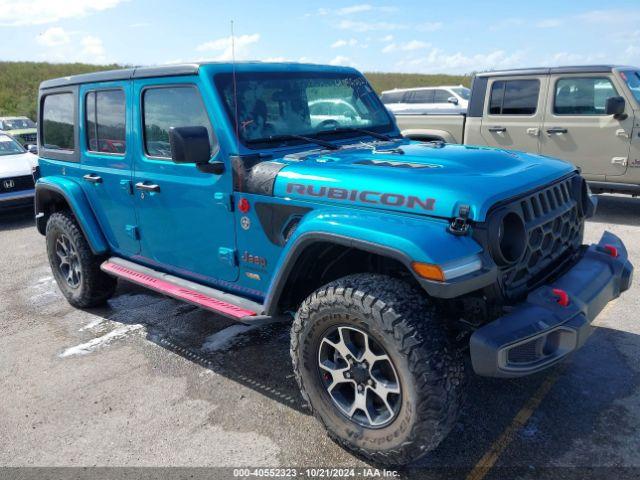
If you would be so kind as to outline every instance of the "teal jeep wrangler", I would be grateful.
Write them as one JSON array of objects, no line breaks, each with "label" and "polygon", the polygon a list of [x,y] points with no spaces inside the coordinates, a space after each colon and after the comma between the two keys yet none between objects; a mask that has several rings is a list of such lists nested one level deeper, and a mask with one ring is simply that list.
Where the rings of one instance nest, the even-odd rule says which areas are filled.
[{"label": "teal jeep wrangler", "polygon": [[466,356],[475,374],[498,377],[520,376],[546,369],[586,342],[595,315],[630,286],[633,269],[622,241],[606,232],[597,245],[582,246],[585,219],[592,215],[596,204],[579,172],[571,164],[542,156],[483,147],[414,142],[402,138],[392,118],[363,76],[351,68],[295,64],[205,63],[102,72],[44,81],[39,94],[39,177],[36,186],[37,229],[45,236],[48,258],[60,289],[71,304],[83,309],[103,303],[113,295],[118,277],[245,323],[290,319],[292,366],[303,396],[333,438],[343,446],[377,462],[391,465],[406,464],[436,447],[454,425],[463,398]]}]

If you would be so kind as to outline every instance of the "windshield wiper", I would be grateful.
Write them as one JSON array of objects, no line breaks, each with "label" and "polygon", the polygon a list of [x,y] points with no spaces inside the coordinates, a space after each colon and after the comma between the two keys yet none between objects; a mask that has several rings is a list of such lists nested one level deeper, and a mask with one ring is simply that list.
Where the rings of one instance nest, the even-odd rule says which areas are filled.
[{"label": "windshield wiper", "polygon": [[281,134],[279,135],[274,135],[261,139],[250,140],[250,143],[258,143],[266,141],[293,140],[301,140],[318,145],[326,148],[330,150],[338,150],[340,147],[330,142],[310,137],[294,134]]},{"label": "windshield wiper", "polygon": [[388,135],[359,128],[355,127],[342,127],[344,128],[339,128],[324,130],[320,132],[320,134],[329,133],[337,133],[354,132],[364,134],[381,140],[388,141],[392,140],[392,137],[388,136]]}]

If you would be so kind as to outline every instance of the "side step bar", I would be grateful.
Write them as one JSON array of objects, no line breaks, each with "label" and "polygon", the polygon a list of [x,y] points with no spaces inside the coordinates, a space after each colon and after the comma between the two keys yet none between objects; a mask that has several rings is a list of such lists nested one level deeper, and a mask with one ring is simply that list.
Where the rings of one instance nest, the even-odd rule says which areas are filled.
[{"label": "side step bar", "polygon": [[195,305],[233,319],[249,323],[253,323],[271,320],[261,314],[263,306],[256,302],[206,286],[151,269],[117,257],[112,257],[101,264],[101,270],[111,275],[122,278],[160,293]]}]

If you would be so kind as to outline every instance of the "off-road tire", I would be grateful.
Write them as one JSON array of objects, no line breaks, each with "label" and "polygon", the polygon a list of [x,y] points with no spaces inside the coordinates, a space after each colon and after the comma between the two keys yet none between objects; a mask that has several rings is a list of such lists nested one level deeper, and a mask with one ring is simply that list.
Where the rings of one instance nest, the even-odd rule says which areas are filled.
[{"label": "off-road tire", "polygon": [[[104,258],[93,253],[73,214],[67,211],[52,213],[48,220],[46,228],[46,238],[47,252],[53,275],[62,293],[71,305],[78,308],[88,308],[98,306],[105,303],[113,294],[117,285],[117,280],[101,271],[100,266]],[[59,259],[56,253],[56,243],[63,234],[75,248],[78,263],[81,274],[79,282],[76,288],[72,288],[63,275],[59,266]]]},{"label": "off-road tire", "polygon": [[[343,447],[376,463],[392,466],[406,465],[435,448],[450,431],[456,421],[462,402],[464,385],[464,365],[460,351],[456,349],[445,327],[424,292],[404,281],[383,275],[367,274],[356,274],[339,279],[324,286],[313,293],[303,302],[296,314],[291,333],[291,351],[294,373],[303,397],[333,440]],[[398,413],[389,425],[378,428],[365,428],[343,415],[333,403],[320,379],[318,363],[318,348],[324,332],[338,323],[362,329],[383,347],[392,361],[401,383],[402,397]]]}]

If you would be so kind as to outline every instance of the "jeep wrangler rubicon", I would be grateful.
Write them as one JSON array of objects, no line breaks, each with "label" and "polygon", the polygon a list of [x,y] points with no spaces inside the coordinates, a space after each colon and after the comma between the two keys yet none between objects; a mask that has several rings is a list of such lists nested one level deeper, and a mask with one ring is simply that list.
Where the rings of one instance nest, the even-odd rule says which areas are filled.
[{"label": "jeep wrangler rubicon", "polygon": [[[551,366],[586,342],[594,318],[607,303],[629,288],[633,269],[621,240],[607,232],[597,245],[582,246],[584,223],[596,207],[585,182],[573,166],[561,160],[492,148],[417,142],[402,138],[395,123],[364,77],[352,68],[294,64],[204,63],[94,73],[45,81],[39,86],[39,177],[36,186],[36,227],[46,238],[47,254],[58,286],[71,304],[82,309],[104,303],[114,293],[117,277],[246,323],[293,318],[291,337],[292,366],[303,397],[337,443],[376,462],[392,465],[406,464],[436,447],[452,428],[460,409],[465,385],[464,350],[468,350],[476,375],[516,378]],[[314,107],[323,103],[348,105],[338,116]]]}]

